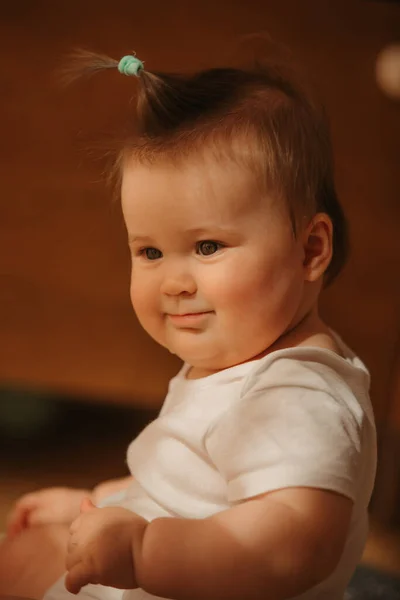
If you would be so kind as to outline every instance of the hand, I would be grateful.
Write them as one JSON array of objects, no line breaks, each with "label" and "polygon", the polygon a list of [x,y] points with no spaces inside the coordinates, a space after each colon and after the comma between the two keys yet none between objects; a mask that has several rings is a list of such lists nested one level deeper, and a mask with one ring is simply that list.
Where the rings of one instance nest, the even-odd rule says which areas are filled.
[{"label": "hand", "polygon": [[78,593],[82,587],[90,583],[104,585],[120,589],[133,589],[138,587],[135,574],[133,548],[137,541],[142,539],[148,522],[129,510],[119,507],[96,508],[87,497],[82,503],[81,514],[71,525],[66,564],[68,573],[66,577],[65,584],[68,591],[74,594]]},{"label": "hand", "polygon": [[45,489],[24,495],[16,503],[7,520],[7,533],[8,537],[13,537],[18,534],[23,530],[32,526],[50,524],[65,524],[69,525],[79,516],[82,499],[86,497],[90,492],[84,490],[58,487]]}]

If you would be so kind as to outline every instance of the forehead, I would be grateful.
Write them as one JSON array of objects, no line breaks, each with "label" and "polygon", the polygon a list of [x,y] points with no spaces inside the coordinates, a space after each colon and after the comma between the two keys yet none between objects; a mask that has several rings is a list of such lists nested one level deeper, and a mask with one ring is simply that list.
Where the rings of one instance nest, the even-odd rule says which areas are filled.
[{"label": "forehead", "polygon": [[122,205],[125,216],[137,219],[146,215],[150,217],[162,214],[164,219],[170,214],[179,215],[182,220],[186,216],[192,219],[209,218],[225,221],[241,217],[255,210],[265,209],[269,204],[262,195],[250,171],[229,160],[218,162],[212,160],[200,159],[172,164],[168,162],[161,162],[149,165],[139,164],[132,160],[125,163],[122,174],[122,186],[121,191]]}]

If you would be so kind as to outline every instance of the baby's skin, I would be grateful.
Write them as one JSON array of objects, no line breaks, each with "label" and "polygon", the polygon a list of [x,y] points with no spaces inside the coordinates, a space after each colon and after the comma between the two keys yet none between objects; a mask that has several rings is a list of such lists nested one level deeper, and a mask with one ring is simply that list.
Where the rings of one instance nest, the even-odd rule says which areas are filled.
[{"label": "baby's skin", "polygon": [[[44,489],[23,495],[12,508],[7,519],[6,539],[0,544],[0,594],[18,596],[35,599],[40,599],[48,588],[65,572],[67,545],[71,523],[79,516],[82,503],[89,498],[95,505],[108,496],[127,488],[132,480],[132,476],[102,482],[92,490],[57,487]],[[45,563],[47,569],[42,569]]]}]

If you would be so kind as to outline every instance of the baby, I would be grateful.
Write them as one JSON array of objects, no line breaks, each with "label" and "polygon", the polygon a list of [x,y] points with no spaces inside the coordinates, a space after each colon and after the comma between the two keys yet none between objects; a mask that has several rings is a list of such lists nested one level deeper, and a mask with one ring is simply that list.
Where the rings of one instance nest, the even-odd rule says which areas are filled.
[{"label": "baby", "polygon": [[329,135],[322,113],[292,79],[273,67],[211,69],[192,75],[170,75],[148,72],[136,57],[124,57],[119,63],[106,58],[89,56],[89,68],[118,67],[122,73],[136,77],[137,105],[134,124],[116,160],[132,264],[130,295],[138,320],[152,338],[183,360],[183,367],[171,381],[160,415],[130,444],[127,455],[131,478],[97,487],[94,491],[53,489],[34,493],[19,500],[9,519],[9,545],[28,529],[63,524],[70,528],[65,560],[67,572],[43,595],[45,600],[87,599],[110,600],[148,600],[155,597],[197,600],[252,600],[265,599],[340,600],[362,554],[368,532],[368,511],[376,470],[376,434],[369,394],[369,375],[363,363],[321,319],[318,307],[321,290],[336,277],[346,260],[347,240],[345,220],[335,192]]}]

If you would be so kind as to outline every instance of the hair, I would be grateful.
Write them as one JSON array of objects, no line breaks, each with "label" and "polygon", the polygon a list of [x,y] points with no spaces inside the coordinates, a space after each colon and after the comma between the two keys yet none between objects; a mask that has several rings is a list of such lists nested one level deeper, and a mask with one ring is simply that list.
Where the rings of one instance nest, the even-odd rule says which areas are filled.
[{"label": "hair", "polygon": [[[132,79],[136,81],[134,115],[130,117],[127,131],[115,148],[114,173],[120,177],[127,160],[133,159],[145,164],[168,160],[175,164],[197,155],[210,155],[219,160],[229,158],[249,169],[260,184],[262,190],[277,197],[286,204],[291,219],[294,236],[305,218],[310,219],[318,212],[326,213],[330,217],[333,227],[333,256],[324,277],[325,286],[332,282],[345,264],[348,253],[348,230],[346,220],[335,190],[333,159],[328,122],[323,108],[313,100],[288,69],[279,65],[257,62],[254,66],[243,68],[213,68],[190,74],[176,74],[153,72],[143,69]],[[118,62],[108,57],[88,52],[80,52],[72,70],[73,75],[118,67]]]}]

